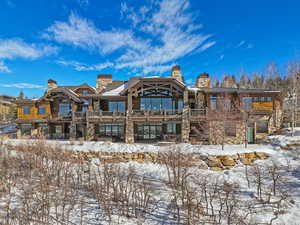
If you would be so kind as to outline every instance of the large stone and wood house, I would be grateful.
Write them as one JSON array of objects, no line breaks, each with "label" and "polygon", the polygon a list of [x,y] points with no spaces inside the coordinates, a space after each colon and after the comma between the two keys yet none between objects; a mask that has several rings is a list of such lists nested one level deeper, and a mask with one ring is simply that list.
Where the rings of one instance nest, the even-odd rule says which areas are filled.
[{"label": "large stone and wood house", "polygon": [[97,76],[96,87],[85,84],[74,86],[59,86],[55,80],[48,80],[48,87],[44,95],[38,99],[17,100],[18,108],[18,137],[42,137],[52,139],[82,139],[90,141],[95,140],[117,141],[126,143],[159,141],[176,142],[191,142],[217,144],[223,143],[240,144],[245,142],[254,143],[261,135],[272,133],[281,127],[282,103],[279,91],[274,91],[258,89],[245,89],[234,87],[212,88],[209,74],[199,74],[195,86],[186,86],[179,66],[174,66],[170,77],[133,77],[127,81],[113,80],[112,75],[102,74]]}]

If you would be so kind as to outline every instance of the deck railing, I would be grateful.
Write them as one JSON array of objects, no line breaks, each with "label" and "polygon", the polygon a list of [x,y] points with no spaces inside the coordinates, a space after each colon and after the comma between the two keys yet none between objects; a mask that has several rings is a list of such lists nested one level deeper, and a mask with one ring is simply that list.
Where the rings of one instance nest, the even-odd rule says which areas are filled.
[{"label": "deck railing", "polygon": [[180,110],[164,110],[156,111],[140,110],[133,110],[130,114],[134,116],[170,116],[181,115],[182,113],[182,111]]},{"label": "deck railing", "polygon": [[190,115],[193,116],[206,116],[207,110],[205,109],[191,109],[190,111]]},{"label": "deck railing", "polygon": [[107,111],[89,111],[88,113],[88,117],[96,117],[109,116],[113,117],[114,116],[125,116],[126,114],[125,112]]}]

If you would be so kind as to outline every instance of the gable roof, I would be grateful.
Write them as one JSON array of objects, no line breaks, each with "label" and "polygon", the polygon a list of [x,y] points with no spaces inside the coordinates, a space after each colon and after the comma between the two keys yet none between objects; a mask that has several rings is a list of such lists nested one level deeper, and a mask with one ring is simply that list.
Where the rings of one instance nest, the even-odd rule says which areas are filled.
[{"label": "gable roof", "polygon": [[72,89],[68,88],[65,87],[67,86],[60,86],[58,87],[53,89],[46,93],[45,97],[50,97],[48,96],[52,94],[53,93],[63,93],[68,96],[74,101],[77,102],[81,102],[80,98],[79,97]]},{"label": "gable roof", "polygon": [[134,87],[139,83],[143,81],[160,82],[170,81],[175,83],[176,84],[180,87],[184,89],[186,86],[183,82],[179,81],[175,78],[171,77],[165,77],[154,76],[150,77],[137,77],[131,78],[128,82],[128,86],[120,93],[121,95],[125,94],[128,90]]}]

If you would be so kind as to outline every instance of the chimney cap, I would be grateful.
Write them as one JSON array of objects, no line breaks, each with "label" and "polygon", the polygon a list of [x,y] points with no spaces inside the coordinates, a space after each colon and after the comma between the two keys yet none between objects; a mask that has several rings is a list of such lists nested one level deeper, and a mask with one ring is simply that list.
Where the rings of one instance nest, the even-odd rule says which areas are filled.
[{"label": "chimney cap", "polygon": [[178,65],[176,65],[172,67],[172,71],[177,70],[181,70],[181,67]]},{"label": "chimney cap", "polygon": [[112,74],[98,74],[97,77],[99,79],[112,79]]},{"label": "chimney cap", "polygon": [[55,80],[51,79],[50,80],[49,78],[48,83],[53,83],[57,84],[57,82]]},{"label": "chimney cap", "polygon": [[198,75],[198,78],[209,78],[209,74],[207,73],[202,73]]}]

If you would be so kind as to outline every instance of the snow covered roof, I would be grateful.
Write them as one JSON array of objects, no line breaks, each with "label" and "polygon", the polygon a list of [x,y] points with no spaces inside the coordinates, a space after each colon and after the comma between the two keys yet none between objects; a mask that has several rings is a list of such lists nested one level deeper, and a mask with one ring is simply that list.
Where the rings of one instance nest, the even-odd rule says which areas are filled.
[{"label": "snow covered roof", "polygon": [[102,92],[102,96],[120,96],[120,93],[128,87],[128,82],[124,83],[118,87],[114,89],[107,91],[103,93]]}]

